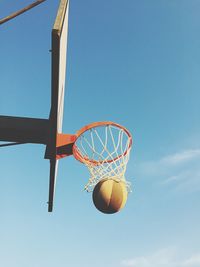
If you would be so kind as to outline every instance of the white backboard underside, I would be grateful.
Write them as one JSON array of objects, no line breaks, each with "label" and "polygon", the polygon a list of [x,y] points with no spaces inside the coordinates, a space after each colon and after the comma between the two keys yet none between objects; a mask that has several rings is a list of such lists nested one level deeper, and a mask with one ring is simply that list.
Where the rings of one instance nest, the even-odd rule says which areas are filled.
[{"label": "white backboard underside", "polygon": [[65,86],[67,47],[68,22],[69,2],[68,0],[61,0],[54,25],[52,31],[52,83],[51,106],[50,118],[51,130],[50,143],[49,148],[47,154],[49,155],[46,157],[50,158],[50,173],[49,196],[49,200],[48,202],[49,206],[48,210],[52,211],[53,207],[53,203],[55,191],[56,179],[58,166],[58,162],[56,159],[56,143],[57,133],[62,133],[62,127],[64,107]]}]

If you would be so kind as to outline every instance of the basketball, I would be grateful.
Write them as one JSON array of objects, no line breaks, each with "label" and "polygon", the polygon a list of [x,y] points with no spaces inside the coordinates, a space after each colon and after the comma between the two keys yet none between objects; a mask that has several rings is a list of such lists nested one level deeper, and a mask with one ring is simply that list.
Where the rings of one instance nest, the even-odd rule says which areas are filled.
[{"label": "basketball", "polygon": [[123,181],[119,181],[114,179],[110,179],[106,178],[97,183],[93,191],[93,202],[96,208],[100,211],[107,214],[111,214],[115,213],[119,211],[125,206],[127,199],[127,194],[128,194],[127,190],[126,185]]}]

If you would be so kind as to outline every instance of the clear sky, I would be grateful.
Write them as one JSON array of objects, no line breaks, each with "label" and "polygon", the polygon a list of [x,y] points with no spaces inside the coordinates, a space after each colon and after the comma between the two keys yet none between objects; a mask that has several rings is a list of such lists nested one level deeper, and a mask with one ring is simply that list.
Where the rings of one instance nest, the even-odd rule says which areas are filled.
[{"label": "clear sky", "polygon": [[[121,1],[71,0],[70,5],[67,74],[64,120],[64,133],[74,133],[87,123],[103,120],[112,120],[127,127],[133,135],[134,145],[127,171],[126,177],[132,184],[133,190],[124,209],[119,213],[112,215],[105,215],[97,211],[92,204],[91,194],[84,192],[83,188],[89,176],[87,169],[73,158],[67,158],[60,161],[54,210],[52,214],[47,212],[49,173],[49,162],[43,159],[45,147],[41,145],[25,145],[0,149],[0,265],[4,267],[111,267],[200,267],[200,195],[200,89],[200,36],[200,1],[194,0],[129,0]],[[50,68],[51,31],[59,1],[48,1],[0,27],[0,115],[6,115],[48,118],[50,105]],[[28,0],[0,2],[0,18],[27,5]]]}]

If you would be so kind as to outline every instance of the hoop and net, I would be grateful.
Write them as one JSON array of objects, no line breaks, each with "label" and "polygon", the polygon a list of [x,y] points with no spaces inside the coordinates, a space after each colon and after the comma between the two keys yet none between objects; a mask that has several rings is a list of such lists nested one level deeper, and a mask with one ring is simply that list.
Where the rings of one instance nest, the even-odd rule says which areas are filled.
[{"label": "hoop and net", "polygon": [[131,191],[130,187],[130,183],[126,180],[125,175],[126,169],[130,154],[132,143],[132,139],[131,135],[127,129],[120,125],[112,122],[97,122],[86,126],[80,130],[77,134],[77,138],[73,146],[73,154],[76,159],[85,164],[88,169],[90,173],[90,178],[88,182],[85,187],[85,191],[91,192],[99,181],[103,179],[112,179],[117,181],[124,182],[129,193]]}]

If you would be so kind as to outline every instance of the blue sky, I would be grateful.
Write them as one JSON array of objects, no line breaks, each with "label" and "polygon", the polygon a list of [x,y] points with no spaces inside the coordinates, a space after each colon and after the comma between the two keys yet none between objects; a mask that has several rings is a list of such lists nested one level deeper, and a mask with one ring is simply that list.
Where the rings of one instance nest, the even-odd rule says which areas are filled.
[{"label": "blue sky", "polygon": [[[100,213],[93,207],[91,196],[82,190],[89,176],[87,169],[73,158],[64,159],[60,161],[54,210],[53,214],[47,213],[49,162],[43,159],[45,147],[41,145],[26,145],[14,147],[1,148],[0,195],[1,224],[0,261],[3,267],[52,267],[56,266],[87,267],[121,267],[125,266],[140,267],[195,267],[200,265],[200,216],[199,212],[200,196],[200,126],[199,121],[200,77],[199,73],[200,63],[199,40],[200,22],[200,2],[196,0],[153,1],[120,1],[72,0],[70,4],[67,75],[63,132],[74,133],[85,124],[101,120],[112,120],[127,127],[133,135],[134,145],[126,176],[133,186],[133,190],[124,209],[118,214],[108,216]],[[26,116],[42,118],[48,118],[50,106],[50,63],[51,30],[59,1],[47,1],[36,8],[5,24],[0,27],[0,86],[1,90],[0,115]],[[19,1],[10,0],[0,2],[0,18],[27,5],[27,1]]]}]

